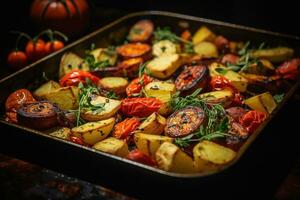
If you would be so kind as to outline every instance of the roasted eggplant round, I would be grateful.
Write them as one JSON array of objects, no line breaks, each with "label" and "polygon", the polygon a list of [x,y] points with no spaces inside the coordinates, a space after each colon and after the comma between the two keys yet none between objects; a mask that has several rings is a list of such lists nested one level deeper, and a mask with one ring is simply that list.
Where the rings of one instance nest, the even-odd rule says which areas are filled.
[{"label": "roasted eggplant round", "polygon": [[185,68],[179,75],[176,79],[175,82],[176,89],[178,90],[184,95],[190,94],[196,90],[196,89],[201,88],[205,89],[206,86],[208,82],[209,76],[208,68],[206,66],[202,65],[197,65],[195,66],[191,66],[185,67]]},{"label": "roasted eggplant round", "polygon": [[202,108],[192,106],[188,106],[188,107],[182,109],[175,112],[171,115],[169,117],[167,120],[167,124],[165,128],[165,134],[169,136],[174,138],[177,137],[183,137],[188,135],[196,131],[205,121],[205,114]]},{"label": "roasted eggplant round", "polygon": [[49,102],[45,101],[41,102],[36,102],[25,104],[18,109],[17,112],[17,118],[19,123],[27,127],[28,127],[39,130],[45,130],[49,129],[58,125],[58,116],[59,108],[53,104]]}]

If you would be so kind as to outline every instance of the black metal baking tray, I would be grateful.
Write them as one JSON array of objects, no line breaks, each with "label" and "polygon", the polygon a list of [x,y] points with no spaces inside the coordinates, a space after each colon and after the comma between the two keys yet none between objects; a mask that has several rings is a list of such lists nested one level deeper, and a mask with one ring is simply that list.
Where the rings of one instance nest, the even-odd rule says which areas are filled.
[{"label": "black metal baking tray", "polygon": [[[270,135],[270,131],[278,130],[278,123],[276,123],[284,105],[296,91],[300,82],[298,80],[286,94],[284,99],[268,119],[247,141],[240,149],[236,161],[225,170],[216,173],[204,174],[180,174],[167,172],[104,153],[63,140],[51,137],[41,132],[8,123],[3,120],[0,121],[0,128],[2,136],[0,140],[0,151],[41,165],[55,170],[115,189],[130,195],[146,198],[157,197],[157,195],[175,196],[178,197],[199,194],[212,196],[223,195],[232,196],[246,192],[251,188],[251,179],[259,174],[255,167],[259,166],[263,168],[265,163],[269,166],[270,162],[275,161],[274,155],[265,156],[270,153],[276,153],[277,143],[285,140],[275,140],[276,134]],[[292,36],[211,20],[173,13],[157,11],[144,11],[127,15],[69,45],[62,50],[44,58],[5,78],[0,81],[0,110],[3,115],[5,100],[10,93],[20,88],[36,88],[43,80],[43,74],[50,79],[57,79],[60,58],[67,50],[83,55],[85,50],[93,43],[97,46],[106,46],[110,44],[117,44],[124,40],[130,27],[140,19],[151,19],[157,27],[169,26],[178,33],[181,26],[188,24],[193,33],[200,25],[206,25],[214,31],[235,40],[251,40],[258,44],[262,42],[272,45],[284,45],[293,48],[298,56],[300,52],[300,38]],[[265,137],[274,141],[263,143]],[[255,184],[259,185],[264,182],[260,180]],[[290,165],[287,160],[285,167]],[[277,177],[283,178],[278,172]],[[273,184],[276,182],[274,177]],[[284,162],[282,158],[280,162]]]}]

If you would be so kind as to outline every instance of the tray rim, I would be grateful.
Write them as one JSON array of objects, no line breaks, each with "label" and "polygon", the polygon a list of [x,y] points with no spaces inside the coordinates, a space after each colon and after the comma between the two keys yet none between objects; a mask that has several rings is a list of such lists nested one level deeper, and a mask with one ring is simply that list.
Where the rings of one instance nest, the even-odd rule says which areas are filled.
[{"label": "tray rim", "polygon": [[[0,118],[0,123],[8,126],[12,126],[18,129],[23,130],[31,134],[36,134],[40,136],[55,140],[59,142],[62,142],[68,145],[73,145],[78,147],[85,151],[90,151],[99,155],[100,156],[104,156],[108,158],[118,160],[119,162],[123,162],[163,175],[175,178],[199,178],[208,176],[220,173],[229,168],[237,162],[243,156],[244,152],[248,149],[251,144],[269,123],[272,119],[282,107],[287,102],[297,89],[300,84],[300,77],[295,84],[290,89],[285,95],[283,100],[276,108],[267,119],[247,140],[237,152],[237,157],[233,161],[217,171],[187,174],[170,172],[138,163],[130,160],[106,153],[96,150],[92,148],[79,145],[59,138],[53,137],[42,132],[32,129],[16,124],[9,123]],[[82,37],[68,45],[62,49],[47,56],[33,63],[18,71],[7,76],[0,80],[0,84],[29,69],[69,49],[110,28],[123,22],[130,18],[139,17],[161,16],[177,18],[183,20],[188,20],[205,23],[222,26],[248,31],[255,33],[260,33],[288,39],[296,40],[300,41],[300,37],[292,35],[280,33],[252,27],[225,22],[221,21],[198,17],[177,13],[165,11],[150,10],[148,11],[142,11],[130,13],[113,21]]]}]

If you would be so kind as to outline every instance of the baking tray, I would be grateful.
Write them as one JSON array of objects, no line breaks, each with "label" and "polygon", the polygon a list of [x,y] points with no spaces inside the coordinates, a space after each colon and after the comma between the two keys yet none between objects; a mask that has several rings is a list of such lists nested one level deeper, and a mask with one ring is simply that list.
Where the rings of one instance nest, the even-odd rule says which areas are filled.
[{"label": "baking tray", "polygon": [[[272,114],[255,133],[250,136],[246,142],[240,149],[236,161],[218,173],[182,174],[167,172],[104,153],[63,140],[51,137],[41,132],[5,122],[2,118],[0,122],[0,128],[2,136],[0,140],[0,151],[24,159],[60,172],[106,186],[133,196],[149,198],[165,195],[169,197],[170,195],[178,197],[199,194],[204,195],[217,196],[221,194],[230,197],[252,190],[251,183],[254,174],[259,174],[255,166],[265,167],[275,160],[274,156],[268,154],[276,149],[276,143],[284,140],[277,140],[269,133],[276,130],[276,118],[278,114],[286,103],[299,87],[299,79],[290,89],[286,94],[284,99]],[[211,20],[174,13],[158,11],[144,11],[127,15],[82,38],[59,51],[40,60],[5,78],[0,81],[0,110],[3,116],[5,100],[10,93],[20,88],[27,88],[36,89],[43,81],[44,75],[50,79],[57,79],[60,57],[69,50],[83,56],[85,50],[93,43],[97,46],[106,46],[112,44],[118,44],[124,40],[130,27],[140,19],[151,19],[157,27],[169,26],[176,32],[182,31],[182,26],[189,25],[189,29],[193,32],[202,25],[206,25],[215,32],[223,35],[233,40],[254,41],[254,45],[263,42],[272,45],[284,45],[293,48],[298,56],[300,51],[300,37],[292,36]],[[263,189],[265,194],[272,193],[274,189]],[[262,143],[267,135],[272,142]],[[276,176],[282,178],[278,171]],[[277,182],[273,176],[273,184]],[[285,167],[290,165],[287,160]],[[260,180],[256,185],[264,182]],[[212,188],[217,189],[215,193]],[[268,147],[263,148],[264,144]]]}]

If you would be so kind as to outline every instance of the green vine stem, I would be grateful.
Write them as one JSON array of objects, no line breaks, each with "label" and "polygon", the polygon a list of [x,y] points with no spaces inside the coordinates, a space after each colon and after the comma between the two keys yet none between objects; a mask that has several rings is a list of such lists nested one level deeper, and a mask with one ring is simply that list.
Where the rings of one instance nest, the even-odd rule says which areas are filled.
[{"label": "green vine stem", "polygon": [[14,34],[18,34],[18,37],[15,44],[15,51],[18,51],[19,50],[18,46],[19,47],[20,40],[23,38],[25,38],[29,41],[33,40],[31,36],[23,32],[17,31],[10,31],[10,33]]}]

